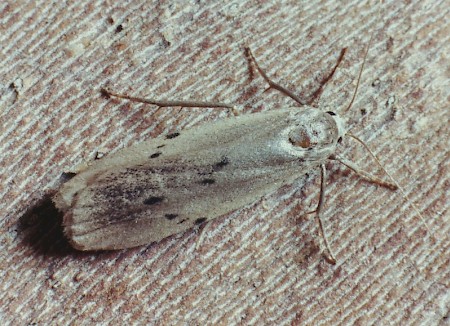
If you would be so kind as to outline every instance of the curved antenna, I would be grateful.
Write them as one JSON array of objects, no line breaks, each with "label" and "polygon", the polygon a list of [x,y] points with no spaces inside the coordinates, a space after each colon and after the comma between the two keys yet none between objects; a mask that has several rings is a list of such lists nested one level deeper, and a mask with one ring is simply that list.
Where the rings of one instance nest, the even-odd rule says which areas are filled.
[{"label": "curved antenna", "polygon": [[250,48],[251,47],[246,47],[245,49],[251,60],[252,60],[256,67],[258,71],[264,79],[269,85],[269,89],[272,88],[279,91],[284,94],[290,97],[297,102],[302,106],[307,105],[307,103],[305,102],[292,92],[286,88],[273,81],[269,78],[265,72],[259,65]]},{"label": "curved antenna", "polygon": [[[417,214],[426,228],[430,235],[433,235],[433,233],[428,226],[425,219],[414,204],[407,195],[403,188],[399,184],[391,174],[384,168],[379,160],[376,156],[371,150],[366,143],[351,133],[345,134],[352,138],[358,142],[367,150],[370,155],[387,176],[391,179],[392,183],[383,182],[386,184],[379,183],[380,185],[385,186],[393,190],[399,189],[405,199],[410,202],[414,210]],[[345,165],[347,164],[340,161]],[[374,182],[377,183],[379,182]]]},{"label": "curved antenna", "polygon": [[353,94],[353,96],[349,104],[345,110],[342,112],[347,112],[351,107],[352,106],[357,94],[360,82],[361,77],[364,69],[365,64],[368,54],[372,41],[374,32],[372,32],[367,46],[365,52],[364,58],[359,73],[355,90]]},{"label": "curved antenna", "polygon": [[128,94],[120,94],[112,92],[105,88],[101,88],[101,93],[105,96],[111,97],[115,97],[129,100],[129,101],[141,103],[150,104],[160,107],[186,107],[219,108],[225,108],[234,109],[234,106],[226,103],[216,102],[211,102],[189,101],[182,101],[164,100],[150,99],[127,95]]}]

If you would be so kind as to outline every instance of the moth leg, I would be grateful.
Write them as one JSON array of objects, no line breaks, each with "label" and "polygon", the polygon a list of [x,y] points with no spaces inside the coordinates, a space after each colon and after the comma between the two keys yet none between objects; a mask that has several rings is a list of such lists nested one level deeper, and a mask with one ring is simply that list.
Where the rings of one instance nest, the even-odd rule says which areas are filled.
[{"label": "moth leg", "polygon": [[277,90],[286,95],[290,97],[301,105],[311,105],[318,97],[319,99],[325,85],[333,76],[339,65],[343,59],[344,56],[347,49],[343,48],[337,61],[337,62],[332,70],[320,83],[321,84],[317,90],[313,93],[310,100],[306,102],[289,90],[271,80],[259,65],[256,60],[249,47],[247,47],[246,50],[251,59],[254,63],[258,71],[266,81],[269,85],[269,87]]},{"label": "moth leg", "polygon": [[176,100],[172,101],[168,100],[160,100],[143,98],[132,96],[125,94],[120,94],[112,92],[106,89],[102,88],[101,91],[102,94],[109,97],[115,97],[129,100],[135,102],[150,104],[160,107],[193,107],[216,108],[226,108],[230,109],[233,114],[237,115],[237,111],[235,106],[226,103],[216,102],[211,102],[189,101],[180,101]]},{"label": "moth leg", "polygon": [[[330,157],[330,159],[334,159],[343,164],[362,177],[369,181],[392,190],[396,190],[399,189],[402,194],[405,200],[409,200],[408,196],[405,192],[391,175],[382,165],[378,158],[376,156],[370,149],[367,144],[353,134],[347,133],[347,135],[354,139],[364,146],[370,155],[374,160],[377,164],[384,172],[393,182],[392,183],[385,181],[373,176],[366,172],[360,169],[355,165],[351,162],[342,158],[337,155]],[[413,208],[430,234],[433,234],[430,229],[425,219],[415,205],[411,203]]]},{"label": "moth leg", "polygon": [[336,264],[336,260],[331,250],[324,230],[323,225],[321,218],[322,209],[324,205],[325,192],[326,174],[326,169],[324,164],[321,164],[321,181],[319,199],[318,204],[315,210],[307,213],[315,213],[315,217],[319,227],[319,232],[324,242],[325,246],[325,251],[322,253],[326,261],[334,266]]},{"label": "moth leg", "polygon": [[269,85],[269,87],[275,89],[288,96],[297,102],[301,105],[306,105],[307,103],[305,102],[292,92],[284,87],[272,81],[262,69],[257,62],[249,47],[245,48],[245,49],[251,59],[254,63],[258,71],[265,80]]},{"label": "moth leg", "polygon": [[332,70],[320,83],[320,85],[318,89],[311,95],[311,99],[309,100],[307,104],[312,106],[313,102],[319,99],[323,92],[324,87],[332,78],[335,72],[342,61],[346,52],[347,48],[342,48],[339,57],[335,65]]},{"label": "moth leg", "polygon": [[397,190],[398,186],[394,184],[384,180],[372,175],[369,173],[361,169],[352,162],[341,157],[337,155],[334,155],[329,159],[333,159],[339,162],[360,176],[368,181],[387,188],[391,190]]}]

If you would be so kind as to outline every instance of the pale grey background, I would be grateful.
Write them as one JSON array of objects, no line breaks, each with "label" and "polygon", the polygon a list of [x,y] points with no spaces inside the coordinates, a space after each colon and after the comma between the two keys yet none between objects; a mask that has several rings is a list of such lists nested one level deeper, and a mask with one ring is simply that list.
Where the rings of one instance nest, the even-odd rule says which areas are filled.
[{"label": "pale grey background", "polygon": [[[0,315],[2,324],[88,324],[93,323],[216,324],[356,324],[439,325],[449,322],[450,249],[448,208],[449,66],[449,1],[389,1],[381,5],[375,1],[184,1],[129,1],[1,1],[0,6],[0,128],[0,196]],[[311,94],[335,62],[342,46],[350,48],[342,64],[322,96],[319,105],[342,113],[354,89],[356,78],[371,32],[374,36],[358,96],[351,111],[343,114],[355,134],[367,141],[410,198],[365,182],[337,164],[329,164],[330,176],[324,222],[339,264],[326,265],[319,252],[315,221],[304,215],[317,202],[318,172],[228,216],[209,223],[198,246],[199,232],[191,231],[149,246],[116,252],[85,254],[70,250],[58,231],[55,214],[46,198],[58,187],[61,173],[92,159],[97,151],[110,152],[149,138],[230,116],[227,110],[166,108],[162,109],[102,98],[98,90],[103,86],[130,93],[172,99],[218,100],[236,103],[243,112],[275,109],[296,103],[274,91],[263,92],[267,85],[249,66],[243,48],[249,44],[270,75],[299,94]],[[378,173],[365,151],[352,141],[346,141],[342,153],[366,169]],[[413,206],[424,216],[431,231],[427,231]]]}]

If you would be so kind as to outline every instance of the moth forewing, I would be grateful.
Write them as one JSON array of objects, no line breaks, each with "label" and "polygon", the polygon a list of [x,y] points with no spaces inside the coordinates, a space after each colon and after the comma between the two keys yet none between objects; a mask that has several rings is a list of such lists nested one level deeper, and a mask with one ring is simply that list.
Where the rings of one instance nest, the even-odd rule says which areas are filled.
[{"label": "moth forewing", "polygon": [[307,107],[301,110],[294,108],[269,111],[239,116],[205,124],[173,135],[159,137],[119,151],[100,160],[62,186],[54,199],[56,206],[64,212],[64,230],[73,246],[81,250],[121,249],[147,244],[186,230],[196,225],[225,214],[255,201],[285,184],[291,182],[326,160],[334,152],[341,130],[335,116]]}]

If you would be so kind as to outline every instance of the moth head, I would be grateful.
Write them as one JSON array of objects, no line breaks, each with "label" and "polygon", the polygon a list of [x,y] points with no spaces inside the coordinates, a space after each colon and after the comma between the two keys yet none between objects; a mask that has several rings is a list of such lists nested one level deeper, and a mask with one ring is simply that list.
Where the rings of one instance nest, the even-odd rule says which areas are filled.
[{"label": "moth head", "polygon": [[343,120],[338,115],[333,112],[321,112],[316,109],[314,111],[306,112],[298,122],[296,126],[289,131],[289,140],[291,144],[298,149],[313,150],[333,150],[338,142],[340,142],[345,133],[345,125]]},{"label": "moth head", "polygon": [[337,130],[337,136],[338,134],[337,141],[339,143],[341,143],[342,139],[347,132],[347,129],[346,129],[344,120],[338,115],[332,111],[327,111],[326,114],[330,115],[334,120],[336,124]]}]

